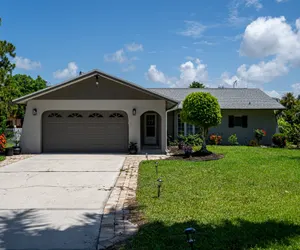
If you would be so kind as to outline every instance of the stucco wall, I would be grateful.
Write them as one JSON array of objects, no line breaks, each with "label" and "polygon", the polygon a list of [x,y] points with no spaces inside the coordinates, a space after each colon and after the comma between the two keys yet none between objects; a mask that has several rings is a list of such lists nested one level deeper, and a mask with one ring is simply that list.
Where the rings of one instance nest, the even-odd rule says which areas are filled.
[{"label": "stucco wall", "polygon": [[174,130],[174,112],[170,111],[172,112],[167,112],[167,131],[168,135],[172,136],[173,139],[175,137]]},{"label": "stucco wall", "polygon": [[[259,128],[265,130],[268,135],[262,139],[262,144],[269,145],[272,143],[272,135],[276,132],[277,124],[273,110],[222,110],[222,123],[217,127],[209,129],[209,134],[216,133],[222,136],[223,140],[222,144],[228,144],[228,137],[233,134],[237,135],[239,143],[244,145],[249,143],[250,140],[254,139],[254,130]],[[235,116],[239,116],[248,115],[248,128],[237,127],[229,128],[228,123],[228,116],[232,115]]]},{"label": "stucco wall", "polygon": [[[51,110],[120,110],[126,112],[128,116],[129,128],[129,141],[137,142],[140,150],[140,116],[147,111],[156,111],[161,117],[161,146],[162,152],[165,152],[166,144],[166,105],[164,100],[33,100],[28,102],[26,109],[21,141],[22,152],[27,153],[41,153],[42,149],[42,116],[43,112]],[[37,108],[37,115],[32,115],[32,109]],[[136,115],[132,116],[132,109],[136,107]]]},{"label": "stucco wall", "polygon": [[[237,135],[239,143],[243,145],[248,145],[250,140],[254,139],[254,130],[258,128],[263,129],[267,132],[267,136],[263,138],[262,144],[268,145],[272,143],[272,135],[276,132],[277,124],[273,110],[222,110],[222,121],[220,125],[209,130],[209,134],[215,133],[221,135],[223,139],[222,144],[228,144],[228,137],[233,134]],[[232,115],[235,116],[239,116],[248,115],[248,128],[237,127],[229,128],[228,123],[228,116]],[[174,128],[175,134],[177,137],[177,115],[179,112],[178,110],[173,112],[174,114]]]}]

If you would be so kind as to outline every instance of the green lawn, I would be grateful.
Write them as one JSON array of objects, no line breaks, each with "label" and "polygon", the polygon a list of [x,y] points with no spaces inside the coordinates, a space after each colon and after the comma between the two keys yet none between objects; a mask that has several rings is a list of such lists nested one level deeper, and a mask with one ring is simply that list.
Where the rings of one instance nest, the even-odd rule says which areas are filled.
[{"label": "green lawn", "polygon": [[217,161],[201,162],[173,161],[173,160],[159,161],[159,174],[163,180],[162,194],[160,198],[156,198],[156,175],[153,161],[142,162],[139,172],[139,187],[137,193],[138,204],[146,222],[140,229],[137,235],[120,249],[189,249],[183,234],[184,228],[193,227],[197,230],[196,239],[196,249],[300,249],[300,150],[247,147],[209,147],[213,152],[225,154],[225,158]]},{"label": "green lawn", "polygon": [[1,161],[5,160],[5,156],[0,155],[0,161]]}]

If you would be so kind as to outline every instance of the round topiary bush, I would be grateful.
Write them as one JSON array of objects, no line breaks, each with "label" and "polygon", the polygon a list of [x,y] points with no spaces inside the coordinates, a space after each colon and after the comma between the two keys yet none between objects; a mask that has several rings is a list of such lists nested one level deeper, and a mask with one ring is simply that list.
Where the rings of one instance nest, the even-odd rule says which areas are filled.
[{"label": "round topiary bush", "polygon": [[183,102],[182,110],[180,114],[182,121],[199,127],[201,128],[202,144],[201,151],[205,153],[212,153],[207,150],[206,145],[206,139],[208,132],[208,128],[216,126],[220,124],[222,118],[220,106],[217,99],[209,93],[203,92],[195,92],[188,95]]},{"label": "round topiary bush", "polygon": [[272,138],[272,140],[273,144],[279,147],[284,148],[286,145],[286,136],[284,134],[278,133],[276,134],[274,134]]}]

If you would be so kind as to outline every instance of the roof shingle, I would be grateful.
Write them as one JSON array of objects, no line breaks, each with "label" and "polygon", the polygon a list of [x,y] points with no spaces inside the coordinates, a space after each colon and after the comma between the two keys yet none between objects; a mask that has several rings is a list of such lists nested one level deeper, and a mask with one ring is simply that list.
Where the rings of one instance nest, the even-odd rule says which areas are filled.
[{"label": "roof shingle", "polygon": [[232,88],[206,88],[202,89],[192,88],[150,88],[149,90],[161,95],[174,99],[181,103],[179,104],[178,108],[182,108],[182,102],[188,94],[195,92],[208,92],[217,98],[220,105],[221,109],[272,109],[276,110],[280,109],[284,109],[284,107],[274,99],[270,97],[261,90],[260,89]]}]

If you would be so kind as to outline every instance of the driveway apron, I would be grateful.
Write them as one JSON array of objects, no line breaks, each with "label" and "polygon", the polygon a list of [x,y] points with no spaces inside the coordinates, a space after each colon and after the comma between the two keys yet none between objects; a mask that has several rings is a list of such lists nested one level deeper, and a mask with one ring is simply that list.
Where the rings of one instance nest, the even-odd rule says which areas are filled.
[{"label": "driveway apron", "polygon": [[96,249],[100,223],[105,204],[119,174],[125,159],[125,155],[113,155],[57,154],[43,154],[0,168],[0,249],[92,249]]}]

